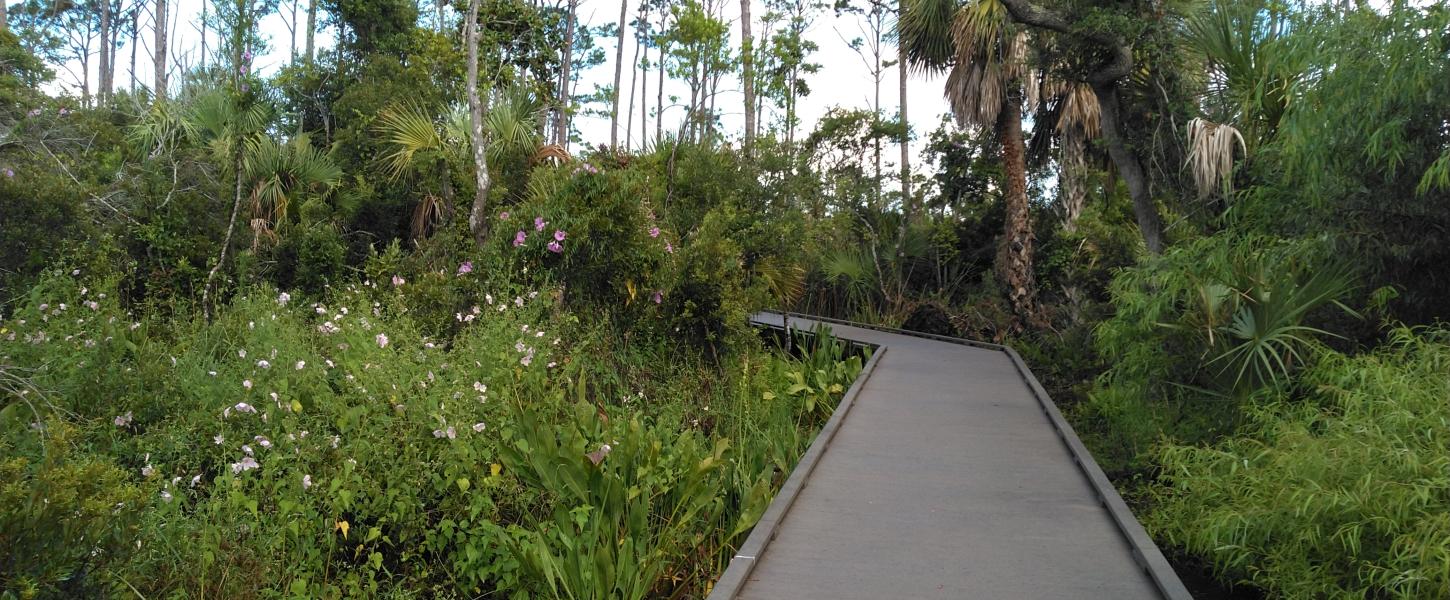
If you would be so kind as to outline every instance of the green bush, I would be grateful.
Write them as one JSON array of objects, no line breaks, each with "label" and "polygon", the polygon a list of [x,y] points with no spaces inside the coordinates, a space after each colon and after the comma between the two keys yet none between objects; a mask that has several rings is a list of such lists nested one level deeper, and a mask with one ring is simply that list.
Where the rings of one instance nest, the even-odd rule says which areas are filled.
[{"label": "green bush", "polygon": [[1375,353],[1352,357],[1328,351],[1299,378],[1305,400],[1274,393],[1253,411],[1237,435],[1210,446],[1169,444],[1157,452],[1162,481],[1154,487],[1155,506],[1145,520],[1161,539],[1207,559],[1224,581],[1247,581],[1283,598],[1444,598],[1450,590],[1450,459],[1445,440],[1450,438],[1450,410],[1444,399],[1450,395],[1450,331],[1399,329],[1390,343]]}]

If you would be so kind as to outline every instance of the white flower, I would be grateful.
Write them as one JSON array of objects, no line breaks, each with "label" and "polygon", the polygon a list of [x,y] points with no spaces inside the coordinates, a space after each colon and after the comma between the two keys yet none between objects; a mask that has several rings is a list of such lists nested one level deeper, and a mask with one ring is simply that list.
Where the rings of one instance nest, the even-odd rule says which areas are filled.
[{"label": "white flower", "polygon": [[266,359],[257,361],[256,365],[260,368],[265,369],[269,369],[271,365]]},{"label": "white flower", "polygon": [[239,358],[246,358],[247,353],[245,349],[240,349],[239,348],[238,353]]},{"label": "white flower", "polygon": [[252,389],[253,385],[252,381],[248,379],[244,380],[242,384],[244,388],[248,390]]},{"label": "white flower", "polygon": [[200,480],[202,476],[199,474],[197,475],[196,475],[192,478],[190,483],[190,487],[195,487],[195,486]]},{"label": "white flower", "polygon": [[546,334],[542,331],[537,331],[535,335],[536,338],[540,338],[544,336]]},{"label": "white flower", "polygon": [[254,441],[264,448],[271,448],[272,444],[269,439],[264,436],[259,435],[254,437]]},{"label": "white flower", "polygon": [[433,434],[435,438],[441,438],[446,437],[449,439],[456,439],[456,431],[453,426],[449,426],[445,429],[441,430],[434,430]]},{"label": "white flower", "polygon": [[208,375],[212,377],[216,377],[218,374],[216,371],[212,370],[213,371],[208,371]]},{"label": "white flower", "polygon": [[473,424],[472,429],[476,432],[483,432],[486,427],[485,423],[481,422]]},{"label": "white flower", "polygon": [[251,456],[255,453],[254,452],[250,445],[245,445],[245,444],[241,446],[241,449],[246,455]]},{"label": "white flower", "polygon": [[160,492],[160,496],[163,501],[169,503],[173,498],[172,494],[170,494],[168,490],[163,490]]},{"label": "white flower", "polygon": [[215,445],[222,445],[225,440],[224,435],[220,434],[214,436],[213,440]]},{"label": "white flower", "polygon": [[519,307],[521,307],[524,305],[524,301],[522,297],[516,297],[514,301],[515,305]]},{"label": "white flower", "polygon": [[473,387],[477,392],[482,393],[487,393],[487,386],[481,382],[475,380]]},{"label": "white flower", "polygon": [[384,333],[379,333],[375,339],[380,348],[386,348],[389,342],[387,335]]},{"label": "white flower", "polygon": [[485,297],[487,304],[491,305],[495,302],[491,294],[486,294]]},{"label": "white flower", "polygon": [[234,474],[238,474],[242,472],[260,467],[259,463],[251,456],[246,456],[241,461],[231,464],[231,469]]},{"label": "white flower", "polygon": [[334,434],[331,441],[331,447],[334,449],[338,448],[340,441],[340,436]]},{"label": "white flower", "polygon": [[276,300],[276,303],[281,306],[285,306],[291,299],[291,295],[286,292],[281,292]]},{"label": "white flower", "polygon": [[306,365],[305,361],[300,360],[296,362],[295,367],[296,370],[302,370],[304,369]]},{"label": "white flower", "polygon": [[304,489],[309,489],[312,485],[312,480],[310,474],[305,474],[302,479],[302,485]]},{"label": "white flower", "polygon": [[149,454],[148,452],[145,456],[147,463],[141,470],[142,477],[150,477],[155,474],[155,469],[151,463],[150,465]]},{"label": "white flower", "polygon": [[133,417],[132,411],[128,411],[126,414],[115,417],[113,421],[114,425],[118,427],[123,427],[129,425]]},{"label": "white flower", "polygon": [[241,402],[236,404],[233,408],[237,411],[243,413],[255,413],[257,412],[256,408],[249,404],[245,402]]}]

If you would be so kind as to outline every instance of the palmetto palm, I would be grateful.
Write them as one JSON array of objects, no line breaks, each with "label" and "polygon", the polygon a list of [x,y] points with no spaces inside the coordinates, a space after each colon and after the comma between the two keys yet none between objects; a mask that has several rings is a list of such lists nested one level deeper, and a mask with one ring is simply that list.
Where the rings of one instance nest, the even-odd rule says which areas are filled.
[{"label": "palmetto palm", "polygon": [[395,179],[414,173],[438,179],[440,186],[440,194],[425,194],[413,211],[411,233],[415,239],[420,239],[449,219],[454,211],[454,193],[452,175],[455,166],[466,160],[471,143],[467,128],[467,113],[456,112],[446,119],[437,120],[418,105],[410,103],[392,106],[382,111],[375,129],[393,149],[381,158],[386,174]]},{"label": "palmetto palm", "polygon": [[[412,221],[412,235],[420,239],[453,216],[455,195],[451,175],[470,160],[472,143],[469,131],[469,114],[457,109],[439,119],[416,104],[400,104],[388,108],[381,113],[375,129],[393,149],[381,158],[385,172],[391,177],[398,178],[414,174],[437,179],[440,183],[439,194],[426,194],[415,209]],[[541,128],[546,109],[527,89],[511,86],[499,93],[484,117],[485,136],[489,141],[486,149],[489,161],[496,165],[509,163],[512,158],[533,156],[542,143]]]},{"label": "palmetto palm", "polygon": [[314,147],[308,136],[302,135],[282,144],[269,137],[258,137],[247,140],[243,160],[244,178],[251,183],[250,197],[253,215],[254,249],[261,237],[270,235],[276,226],[287,221],[289,207],[293,201],[311,194],[322,194],[334,188],[342,179],[342,171],[329,154]]},{"label": "palmetto palm", "polygon": [[945,95],[960,125],[993,129],[1002,144],[1006,180],[1004,237],[996,268],[1019,317],[1031,317],[1034,312],[1033,240],[1026,194],[1025,144],[1022,132],[1024,89],[1027,72],[1028,39],[1026,33],[1014,27],[1006,6],[999,0],[904,0],[898,24],[899,44],[908,61],[919,70],[948,73]]}]

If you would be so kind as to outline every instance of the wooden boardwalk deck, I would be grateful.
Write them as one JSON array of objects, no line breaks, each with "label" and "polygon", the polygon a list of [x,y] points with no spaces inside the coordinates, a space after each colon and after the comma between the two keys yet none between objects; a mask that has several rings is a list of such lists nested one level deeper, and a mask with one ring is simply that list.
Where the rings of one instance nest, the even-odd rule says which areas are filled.
[{"label": "wooden boardwalk deck", "polygon": [[[1084,599],[1187,598],[1191,597],[1019,358],[1003,347],[832,323],[836,337],[877,346],[877,352],[716,585],[710,600],[747,599]],[[811,330],[818,320],[764,312],[753,319],[757,325]]]}]

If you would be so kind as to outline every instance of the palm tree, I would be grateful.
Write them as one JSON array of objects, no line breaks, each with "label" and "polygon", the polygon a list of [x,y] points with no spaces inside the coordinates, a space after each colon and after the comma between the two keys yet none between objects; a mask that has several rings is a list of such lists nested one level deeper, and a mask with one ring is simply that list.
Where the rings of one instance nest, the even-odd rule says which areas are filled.
[{"label": "palm tree", "polygon": [[[425,238],[451,219],[455,212],[455,194],[452,182],[454,173],[470,160],[472,144],[470,114],[459,109],[439,120],[417,104],[398,104],[383,110],[374,129],[393,149],[381,158],[385,174],[395,179],[411,174],[440,181],[439,194],[425,194],[414,210],[410,232],[415,239]],[[503,172],[514,171],[525,176],[529,161],[540,149],[542,142],[541,129],[548,110],[526,86],[512,86],[498,93],[482,121],[486,163]]]},{"label": "palm tree", "polygon": [[1005,225],[996,267],[1018,319],[1030,319],[1035,313],[1035,286],[1033,274],[1033,236],[1027,202],[1025,148],[1022,124],[1028,46],[1026,34],[1013,27],[1005,5],[998,0],[904,0],[898,25],[901,46],[906,59],[919,70],[948,73],[945,94],[959,125],[992,129],[1000,142],[1005,176]]},{"label": "palm tree", "polygon": [[312,145],[309,136],[302,135],[283,144],[269,137],[257,137],[247,141],[243,160],[245,180],[251,182],[250,197],[253,217],[251,223],[254,233],[253,250],[257,248],[262,237],[275,237],[275,229],[288,221],[288,208],[296,200],[315,194],[323,194],[335,188],[342,178],[342,171],[329,154]]},{"label": "palm tree", "polygon": [[440,125],[418,105],[412,103],[388,107],[380,115],[375,129],[394,150],[381,158],[385,173],[395,180],[411,172],[437,179],[440,187],[439,194],[426,193],[413,212],[410,231],[415,241],[424,238],[451,219],[455,209],[455,198],[452,175],[454,166],[466,161],[464,153],[470,146],[465,114],[458,114]]}]

